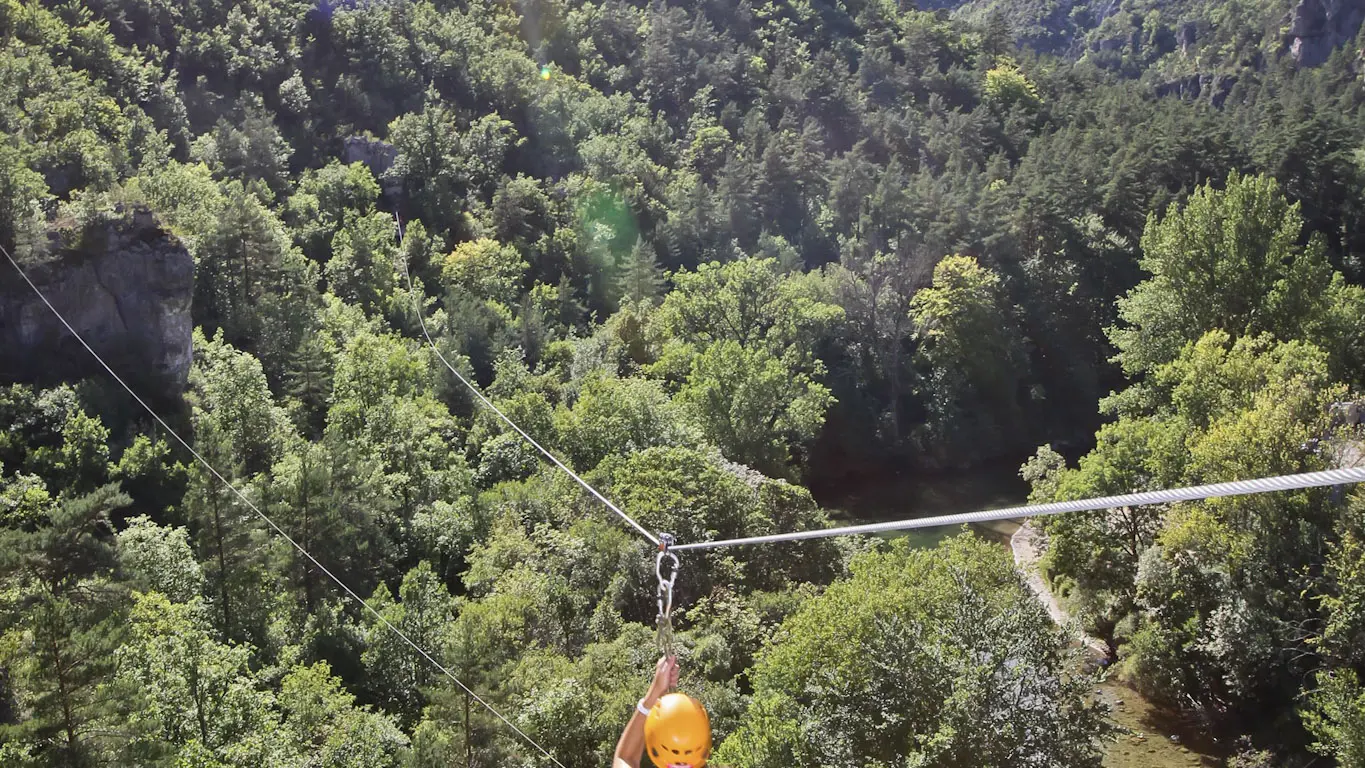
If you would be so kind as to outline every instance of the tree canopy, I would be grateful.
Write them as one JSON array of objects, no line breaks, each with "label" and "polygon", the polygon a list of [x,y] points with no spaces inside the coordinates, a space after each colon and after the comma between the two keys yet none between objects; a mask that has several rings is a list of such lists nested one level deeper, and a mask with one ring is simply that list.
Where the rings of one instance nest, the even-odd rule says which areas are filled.
[{"label": "tree canopy", "polygon": [[[603,765],[653,663],[654,549],[490,412],[445,366],[453,367],[540,444],[651,530],[699,542],[922,514],[905,489],[951,482],[972,493],[1019,464],[1037,502],[1323,469],[1360,462],[1359,402],[1365,380],[1365,89],[1349,11],[1315,36],[1311,4],[1192,1],[693,2],[628,0],[221,2],[0,0],[0,244],[28,270],[95,277],[80,301],[125,318],[129,291],[148,290],[192,360],[185,389],[140,392],[213,469],[206,469],[108,379],[19,381],[0,375],[0,766],[532,766],[540,754],[429,662],[437,661],[569,767]],[[675,609],[683,683],[711,711],[719,762],[739,766],[1096,766],[1117,749],[1086,664],[1072,654],[998,544],[976,531],[931,547],[861,538],[699,552],[685,558]],[[1067,611],[1109,645],[1108,675],[1245,752],[1241,765],[1361,764],[1365,674],[1360,491],[1318,489],[1040,520],[1044,577]],[[193,287],[182,297],[118,280],[125,265],[163,247],[193,261]],[[4,266],[0,344],[30,333],[48,317]]]}]

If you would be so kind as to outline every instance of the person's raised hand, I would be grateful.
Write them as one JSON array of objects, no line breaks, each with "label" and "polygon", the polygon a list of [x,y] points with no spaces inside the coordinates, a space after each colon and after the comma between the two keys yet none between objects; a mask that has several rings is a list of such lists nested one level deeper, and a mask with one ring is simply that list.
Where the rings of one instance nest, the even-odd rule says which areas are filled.
[{"label": "person's raised hand", "polygon": [[675,657],[664,657],[659,659],[656,665],[653,679],[643,702],[646,708],[652,707],[660,698],[671,690],[677,684],[679,672],[678,664]]}]

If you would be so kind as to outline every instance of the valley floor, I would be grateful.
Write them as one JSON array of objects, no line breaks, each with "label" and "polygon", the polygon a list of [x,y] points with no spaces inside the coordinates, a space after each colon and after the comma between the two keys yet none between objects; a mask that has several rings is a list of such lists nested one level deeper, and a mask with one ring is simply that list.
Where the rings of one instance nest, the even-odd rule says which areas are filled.
[{"label": "valley floor", "polygon": [[[1110,707],[1113,720],[1123,729],[1116,740],[1107,746],[1105,761],[1106,768],[1180,768],[1222,765],[1224,751],[1194,724],[1182,721],[1178,715],[1156,706],[1131,687],[1115,679],[1109,679],[1096,692]],[[1016,565],[1025,575],[1031,588],[1058,626],[1067,626],[1072,621],[1047,585],[1036,565],[1042,554],[1039,548],[1038,531],[1029,523],[1004,522],[992,527],[988,533],[994,537],[1007,537]],[[1103,642],[1077,630],[1077,639],[1098,661],[1106,657],[1107,649]]]}]

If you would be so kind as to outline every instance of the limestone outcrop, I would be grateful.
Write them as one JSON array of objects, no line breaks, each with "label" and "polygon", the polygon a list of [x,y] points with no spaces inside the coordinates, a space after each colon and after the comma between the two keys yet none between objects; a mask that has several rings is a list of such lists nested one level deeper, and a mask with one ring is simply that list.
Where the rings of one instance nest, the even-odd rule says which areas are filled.
[{"label": "limestone outcrop", "polygon": [[[48,254],[25,268],[26,273],[63,316],[119,374],[157,388],[164,395],[184,390],[192,360],[192,329],[193,259],[182,244],[158,225],[150,212],[139,209],[123,211],[111,220],[85,227],[77,245],[62,246],[57,234],[50,235]],[[99,365],[6,261],[0,265],[0,381],[48,384],[104,373]]]}]

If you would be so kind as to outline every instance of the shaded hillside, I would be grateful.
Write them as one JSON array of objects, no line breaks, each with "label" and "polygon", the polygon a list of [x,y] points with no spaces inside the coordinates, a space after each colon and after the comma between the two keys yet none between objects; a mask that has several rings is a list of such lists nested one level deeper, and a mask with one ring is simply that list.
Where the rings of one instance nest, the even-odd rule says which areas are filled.
[{"label": "shaded hillside", "polygon": [[1134,76],[1153,69],[1157,78],[1167,79],[1190,72],[1225,72],[1247,67],[1258,70],[1285,62],[1311,67],[1325,63],[1332,53],[1355,42],[1365,14],[1365,4],[1357,0],[1244,0],[1229,3],[1200,0],[974,0],[954,5],[956,16],[983,25],[1004,28],[1020,44],[1035,50],[1086,60],[1096,66]]}]

